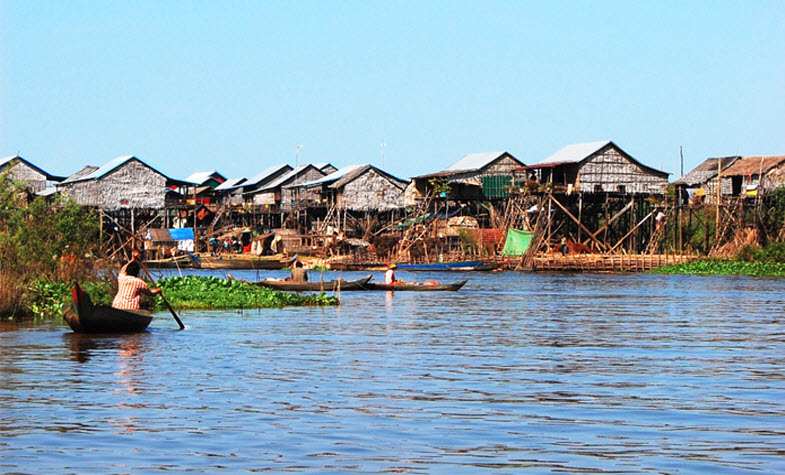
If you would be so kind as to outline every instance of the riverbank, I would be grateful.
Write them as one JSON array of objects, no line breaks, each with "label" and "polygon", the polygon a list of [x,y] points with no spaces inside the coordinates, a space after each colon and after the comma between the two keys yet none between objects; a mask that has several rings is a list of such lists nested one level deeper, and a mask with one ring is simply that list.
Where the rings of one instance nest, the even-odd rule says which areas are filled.
[{"label": "riverbank", "polygon": [[769,277],[785,277],[785,263],[773,262],[752,262],[737,260],[702,259],[697,261],[665,266],[652,270],[653,273],[675,275],[731,276],[735,275],[742,276]]}]

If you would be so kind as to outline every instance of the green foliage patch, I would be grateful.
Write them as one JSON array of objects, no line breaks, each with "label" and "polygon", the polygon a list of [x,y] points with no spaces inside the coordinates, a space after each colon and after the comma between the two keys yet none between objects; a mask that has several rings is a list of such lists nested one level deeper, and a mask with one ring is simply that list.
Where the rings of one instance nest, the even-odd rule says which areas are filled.
[{"label": "green foliage patch", "polygon": [[[182,276],[161,279],[158,283],[170,304],[177,309],[225,309],[248,308],[276,308],[288,306],[307,306],[338,305],[338,298],[324,294],[312,294],[308,295],[274,290],[239,281],[205,276]],[[157,308],[163,309],[160,301]]]},{"label": "green foliage patch", "polygon": [[775,262],[751,262],[735,260],[718,260],[706,259],[682,264],[667,266],[657,269],[653,272],[662,274],[681,275],[704,275],[708,276],[713,275],[719,276],[724,275],[733,275],[767,277],[785,277],[785,263]]}]

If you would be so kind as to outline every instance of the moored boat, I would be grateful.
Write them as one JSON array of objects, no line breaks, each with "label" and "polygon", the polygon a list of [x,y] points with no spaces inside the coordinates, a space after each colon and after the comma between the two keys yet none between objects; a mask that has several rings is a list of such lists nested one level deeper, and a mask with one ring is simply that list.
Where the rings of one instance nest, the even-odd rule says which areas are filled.
[{"label": "moored boat", "polygon": [[146,312],[136,312],[116,309],[106,305],[94,305],[88,295],[76,283],[72,289],[73,306],[65,312],[64,319],[73,331],[79,333],[132,333],[145,331],[153,319],[152,315]]},{"label": "moored boat", "polygon": [[479,261],[456,261],[458,262],[424,263],[405,263],[397,264],[397,268],[400,270],[413,271],[489,271],[495,269],[495,264],[489,262]]},{"label": "moored boat", "polygon": [[447,284],[436,284],[409,282],[400,282],[393,284],[368,283],[363,287],[367,290],[386,291],[456,291],[463,287],[468,282],[466,280],[456,282]]},{"label": "moored boat", "polygon": [[350,281],[342,279],[327,281],[303,282],[294,282],[286,280],[264,280],[252,282],[247,282],[256,285],[280,290],[289,291],[354,291],[365,290],[364,286],[371,280],[372,276],[368,276],[360,279]]}]

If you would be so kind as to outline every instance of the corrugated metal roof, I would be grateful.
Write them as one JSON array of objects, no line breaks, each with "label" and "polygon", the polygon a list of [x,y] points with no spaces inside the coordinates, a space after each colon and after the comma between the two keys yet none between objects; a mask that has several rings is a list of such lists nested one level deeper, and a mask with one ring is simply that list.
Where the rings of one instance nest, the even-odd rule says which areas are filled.
[{"label": "corrugated metal roof", "polygon": [[232,189],[237,187],[246,182],[246,178],[242,177],[238,177],[236,178],[230,178],[215,188],[215,190],[220,191],[224,191]]},{"label": "corrugated metal roof", "polygon": [[370,165],[366,164],[357,164],[346,166],[322,178],[303,183],[300,186],[308,188],[317,186],[328,185],[340,179],[345,175]]},{"label": "corrugated metal roof", "polygon": [[13,160],[19,158],[23,158],[18,155],[11,155],[13,156],[9,156],[1,158],[0,159],[0,167],[1,167],[5,165],[9,162]]},{"label": "corrugated metal roof", "polygon": [[488,152],[467,154],[460,160],[454,163],[446,169],[449,171],[463,171],[478,170],[486,166],[506,153],[505,151],[494,151]]},{"label": "corrugated metal roof", "polygon": [[287,164],[279,164],[267,168],[258,174],[248,179],[242,186],[250,186],[255,185],[263,181],[282,169],[290,166]]},{"label": "corrugated metal roof", "polygon": [[282,175],[264,186],[261,190],[272,190],[284,184],[309,168],[313,167],[319,170],[317,166],[308,164],[299,166],[292,170]]},{"label": "corrugated metal roof", "polygon": [[578,163],[611,143],[610,139],[593,142],[572,144],[564,147],[545,159],[531,166],[535,167],[542,164],[565,163]]},{"label": "corrugated metal roof", "polygon": [[81,169],[69,176],[62,182],[63,184],[72,182],[77,180],[95,171],[100,167],[91,165],[86,165]]},{"label": "corrugated metal roof", "polygon": [[18,155],[13,155],[1,158],[0,159],[0,169],[6,165],[10,162],[14,160],[18,160],[33,169],[45,176],[48,180],[59,181],[64,178],[60,176],[53,175],[44,170],[22,157]]},{"label": "corrugated metal roof", "polygon": [[212,178],[212,175],[216,174],[221,175],[215,170],[211,170],[207,171],[194,172],[184,180],[197,184],[201,184],[208,180]]},{"label": "corrugated metal roof", "polygon": [[58,192],[56,188],[54,187],[49,187],[34,193],[38,196],[45,197],[51,196],[57,193]]},{"label": "corrugated metal roof", "polygon": [[96,179],[100,178],[124,164],[129,161],[135,158],[134,156],[130,155],[119,156],[99,167],[92,172],[72,181],[80,181]]}]

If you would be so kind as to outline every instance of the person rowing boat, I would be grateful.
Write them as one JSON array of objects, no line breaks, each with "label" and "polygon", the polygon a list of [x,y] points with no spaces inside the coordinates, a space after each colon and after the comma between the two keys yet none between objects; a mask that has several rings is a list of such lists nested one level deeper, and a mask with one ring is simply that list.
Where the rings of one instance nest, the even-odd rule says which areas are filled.
[{"label": "person rowing boat", "polygon": [[387,268],[385,275],[384,283],[387,285],[395,285],[398,281],[395,272],[397,265],[392,262]]},{"label": "person rowing boat", "polygon": [[141,265],[138,260],[132,259],[121,270],[118,276],[118,291],[112,303],[112,307],[117,309],[124,310],[137,311],[141,310],[141,296],[144,294],[154,295],[162,293],[160,288],[154,288],[150,289],[145,281],[138,277],[141,270]]}]

